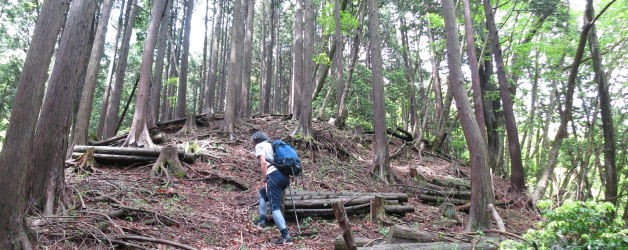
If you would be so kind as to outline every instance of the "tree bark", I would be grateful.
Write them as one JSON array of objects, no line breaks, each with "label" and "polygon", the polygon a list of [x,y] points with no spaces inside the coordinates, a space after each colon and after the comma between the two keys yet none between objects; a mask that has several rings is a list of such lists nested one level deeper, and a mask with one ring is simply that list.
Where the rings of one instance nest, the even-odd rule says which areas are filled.
[{"label": "tree bark", "polygon": [[133,120],[129,134],[122,146],[139,147],[154,147],[153,143],[147,128],[146,117],[150,110],[149,104],[150,90],[153,63],[154,59],[154,53],[159,32],[159,28],[164,12],[168,6],[169,0],[155,0],[153,4],[153,10],[150,23],[147,32],[144,48],[139,79],[139,86],[138,95],[136,100]]},{"label": "tree bark", "polygon": [[106,139],[115,135],[116,124],[118,117],[120,102],[127,64],[131,36],[136,14],[137,0],[133,0],[128,4],[130,5],[126,16],[125,27],[122,39],[122,43],[120,49],[120,56],[117,64],[115,81],[110,91],[111,98],[107,108],[107,112],[104,126],[103,135]]},{"label": "tree bark", "polygon": [[301,112],[302,100],[302,92],[304,80],[304,69],[303,67],[304,63],[303,30],[303,14],[302,1],[298,0],[296,2],[295,17],[294,44],[293,42],[294,52],[293,64],[292,77],[293,81],[292,102],[292,112],[293,114],[292,119],[294,120],[300,117]]},{"label": "tree bark", "polygon": [[479,129],[484,141],[486,141],[486,129],[484,116],[483,109],[482,90],[481,90],[479,74],[478,63],[476,55],[475,41],[473,31],[473,26],[471,13],[471,9],[469,0],[463,0],[464,13],[465,27],[465,32],[467,40],[468,55],[469,65],[471,73],[472,79],[473,101],[475,114],[475,118],[477,122]]},{"label": "tree bark", "polygon": [[276,20],[275,15],[277,4],[277,0],[270,0],[269,11],[270,11],[268,36],[270,37],[270,41],[265,50],[267,54],[265,68],[266,72],[264,88],[259,90],[263,92],[262,99],[260,100],[261,110],[262,113],[270,113],[271,96],[271,88],[273,81],[273,46],[275,42],[275,38],[273,34],[275,29],[275,24]]},{"label": "tree bark", "polygon": [[345,86],[344,77],[344,37],[341,31],[341,19],[340,0],[334,0],[334,9],[335,31],[335,39],[336,51],[334,58],[335,79],[337,87],[336,90],[336,106],[340,105],[341,96],[344,91]]},{"label": "tree bark", "polygon": [[78,145],[87,145],[88,132],[92,108],[95,88],[96,86],[98,72],[100,68],[100,61],[102,56],[107,29],[112,6],[113,6],[113,0],[103,0],[100,13],[100,18],[89,60],[87,68],[86,76],[81,96],[81,100],[74,130],[73,139],[73,143],[69,146]]},{"label": "tree bark", "polygon": [[513,106],[510,94],[509,85],[507,81],[506,76],[502,53],[499,42],[499,38],[497,32],[497,28],[495,24],[492,6],[490,0],[483,0],[486,17],[486,21],[488,29],[491,47],[491,51],[495,60],[497,68],[498,81],[500,86],[500,94],[503,104],[503,110],[505,118],[508,140],[509,150],[511,162],[511,189],[517,192],[522,192],[526,189],[525,182],[525,176],[523,171],[523,167],[521,159],[521,150],[518,135],[516,120],[514,115]]},{"label": "tree bark", "polygon": [[246,15],[246,30],[244,40],[243,51],[242,88],[240,100],[241,100],[240,115],[242,117],[248,117],[250,112],[250,100],[249,96],[251,81],[252,53],[252,49],[254,29],[255,0],[251,0],[248,4]]},{"label": "tree bark", "polygon": [[233,138],[234,129],[234,125],[236,118],[236,106],[238,105],[236,97],[238,93],[238,77],[241,77],[241,68],[242,64],[240,60],[241,56],[240,51],[242,40],[241,42],[240,29],[244,24],[243,20],[245,16],[243,12],[243,4],[241,0],[236,0],[235,3],[231,34],[232,34],[230,54],[229,65],[228,79],[226,93],[226,98],[224,126],[224,131],[228,133],[231,138]]},{"label": "tree bark", "polygon": [[[604,162],[606,183],[605,188],[605,199],[617,206],[617,192],[618,176],[616,166],[616,143],[615,136],[609,91],[609,85],[603,69],[602,59],[595,27],[592,23],[590,29],[588,39],[590,52],[592,56],[593,67],[595,74],[595,80],[597,83],[600,105],[602,122],[602,127],[604,138]],[[594,12],[592,0],[587,0],[585,14],[588,20],[594,19]]]},{"label": "tree bark", "polygon": [[[335,216],[340,228],[342,229],[345,242],[348,249],[357,249],[356,246],[354,237],[352,231],[343,203],[339,201],[332,204]],[[308,1],[310,0],[305,0]]]},{"label": "tree bark", "polygon": [[212,35],[212,46],[210,54],[211,54],[209,65],[208,81],[205,95],[206,97],[204,114],[210,115],[215,112],[215,95],[218,66],[219,47],[222,22],[223,11],[224,7],[224,0],[221,0],[221,5],[219,9],[218,13],[215,17],[214,26],[214,31]]},{"label": "tree bark", "polygon": [[404,62],[406,79],[408,83],[407,92],[408,90],[408,97],[410,117],[410,122],[409,131],[412,133],[413,137],[417,137],[418,129],[419,128],[417,116],[416,97],[415,81],[415,77],[414,70],[410,61],[409,54],[409,44],[407,32],[408,27],[406,25],[405,19],[402,14],[400,17],[401,26],[402,50],[403,48],[402,54]]},{"label": "tree bark", "polygon": [[526,165],[529,165],[529,161],[530,157],[533,128],[535,123],[536,109],[537,96],[538,88],[538,83],[540,75],[539,60],[539,52],[537,49],[535,60],[534,78],[532,83],[531,96],[531,105],[527,124],[528,128],[526,133],[525,133],[522,141],[525,143],[526,141],[526,134],[529,135],[526,147],[525,160]]},{"label": "tree bark", "polygon": [[376,146],[371,171],[372,175],[387,183],[392,180],[392,170],[389,164],[389,160],[388,139],[386,135],[386,112],[385,107],[383,79],[382,73],[383,69],[382,63],[381,44],[379,28],[379,0],[369,0],[369,23],[370,43],[369,50],[372,62],[372,76],[371,81],[374,116],[374,125]]},{"label": "tree bark", "polygon": [[147,127],[152,128],[158,126],[156,125],[160,112],[160,96],[163,84],[163,74],[164,62],[166,54],[166,47],[169,25],[171,17],[170,17],[172,1],[167,1],[167,5],[161,19],[157,47],[157,52],[155,64],[155,71],[153,75],[153,79],[151,85],[149,103],[149,109],[150,111],[147,117]]},{"label": "tree bark", "polygon": [[31,183],[30,192],[30,200],[36,207],[41,208],[44,204],[44,215],[51,215],[58,203],[65,198],[64,162],[70,124],[71,109],[73,105],[79,75],[86,65],[86,58],[80,56],[81,50],[75,48],[81,48],[88,43],[96,8],[96,2],[89,0],[80,0],[72,3],[66,22],[49,82],[41,112],[37,125],[37,132],[31,154],[33,155],[32,168],[30,168]]},{"label": "tree bark", "polygon": [[292,132],[292,136],[298,133],[302,134],[304,138],[311,138],[312,134],[312,93],[314,85],[313,74],[314,62],[312,62],[314,50],[314,37],[315,35],[313,26],[315,21],[313,11],[312,0],[304,0],[304,37],[303,78],[303,84],[301,100],[302,99],[301,114],[297,128]]},{"label": "tree bark", "polygon": [[458,114],[468,146],[471,164],[471,206],[469,226],[467,229],[478,229],[482,230],[490,227],[490,215],[487,210],[487,205],[494,202],[494,198],[489,173],[488,156],[485,143],[476,120],[472,114],[473,112],[462,80],[460,51],[455,14],[455,7],[452,0],[442,0],[443,14],[445,21],[445,25],[447,49],[447,58],[449,70],[449,80],[456,103]]},{"label": "tree bark", "polygon": [[281,57],[281,50],[280,46],[281,42],[279,37],[281,24],[281,5],[279,5],[280,8],[276,9],[276,14],[275,19],[276,23],[274,37],[275,35],[275,48],[274,52],[275,54],[273,70],[273,77],[272,92],[270,100],[272,101],[270,106],[271,112],[269,113],[279,114],[280,112],[281,84],[281,70],[279,69],[280,65]]},{"label": "tree bark", "polygon": [[181,61],[179,75],[177,101],[175,109],[175,118],[182,118],[186,116],[186,98],[188,74],[189,50],[190,44],[191,20],[193,12],[194,2],[193,0],[187,0],[186,3],[185,21],[185,25],[182,48]]},{"label": "tree bark", "polygon": [[437,114],[436,120],[440,120],[440,117],[443,111],[443,103],[442,90],[440,78],[438,71],[440,61],[437,58],[434,46],[435,46],[435,42],[432,34],[430,21],[427,18],[427,25],[428,23],[427,32],[429,41],[430,53],[430,58],[432,73],[432,81],[434,89],[436,114]]},{"label": "tree bark", "polygon": [[31,245],[25,231],[27,227],[23,215],[28,188],[27,178],[32,161],[30,157],[38,118],[41,106],[47,74],[59,32],[62,26],[64,18],[69,6],[69,0],[50,0],[44,2],[37,20],[22,69],[4,142],[0,156],[0,185],[5,188],[5,192],[0,192],[0,214],[3,218],[0,222],[0,249],[30,249]]}]

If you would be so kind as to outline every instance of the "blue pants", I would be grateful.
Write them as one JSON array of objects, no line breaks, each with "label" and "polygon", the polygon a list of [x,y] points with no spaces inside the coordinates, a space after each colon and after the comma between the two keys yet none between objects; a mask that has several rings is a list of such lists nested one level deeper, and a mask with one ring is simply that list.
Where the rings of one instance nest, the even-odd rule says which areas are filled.
[{"label": "blue pants", "polygon": [[281,212],[281,205],[283,190],[288,187],[289,183],[289,177],[277,170],[267,175],[267,183],[266,187],[260,189],[258,196],[260,205],[259,206],[260,218],[265,218],[266,214],[266,203],[270,202],[271,211],[275,223],[280,231],[286,231],[286,225],[285,220]]}]

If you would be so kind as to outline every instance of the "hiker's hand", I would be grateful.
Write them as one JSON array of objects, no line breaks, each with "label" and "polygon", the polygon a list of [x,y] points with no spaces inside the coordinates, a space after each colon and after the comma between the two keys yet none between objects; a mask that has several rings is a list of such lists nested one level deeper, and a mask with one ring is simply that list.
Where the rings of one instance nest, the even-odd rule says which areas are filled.
[{"label": "hiker's hand", "polygon": [[265,181],[264,185],[265,191],[268,198],[268,189],[267,184]]}]

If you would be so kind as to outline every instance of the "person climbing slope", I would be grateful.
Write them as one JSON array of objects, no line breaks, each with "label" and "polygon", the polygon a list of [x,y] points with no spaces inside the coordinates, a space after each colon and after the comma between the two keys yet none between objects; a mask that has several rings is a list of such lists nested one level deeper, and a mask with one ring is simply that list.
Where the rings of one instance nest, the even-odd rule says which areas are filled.
[{"label": "person climbing slope", "polygon": [[289,186],[290,182],[289,177],[276,169],[270,162],[273,162],[274,152],[269,138],[265,132],[257,131],[251,137],[252,142],[255,146],[255,156],[259,161],[264,186],[258,191],[260,219],[256,224],[259,228],[265,227],[266,217],[267,202],[270,202],[271,212],[275,223],[281,233],[281,237],[272,240],[273,243],[278,244],[292,245],[292,240],[283,215],[281,211],[281,205],[283,190]]}]

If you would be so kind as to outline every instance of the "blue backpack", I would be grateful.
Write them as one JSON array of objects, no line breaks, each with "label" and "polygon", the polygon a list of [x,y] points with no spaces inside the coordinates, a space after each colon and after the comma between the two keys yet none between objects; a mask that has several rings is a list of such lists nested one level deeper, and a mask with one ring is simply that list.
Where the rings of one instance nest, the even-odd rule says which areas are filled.
[{"label": "blue backpack", "polygon": [[288,176],[299,176],[302,172],[301,163],[298,155],[294,148],[291,145],[280,140],[276,140],[271,142],[274,154],[274,160],[270,163],[274,166],[282,173]]}]

